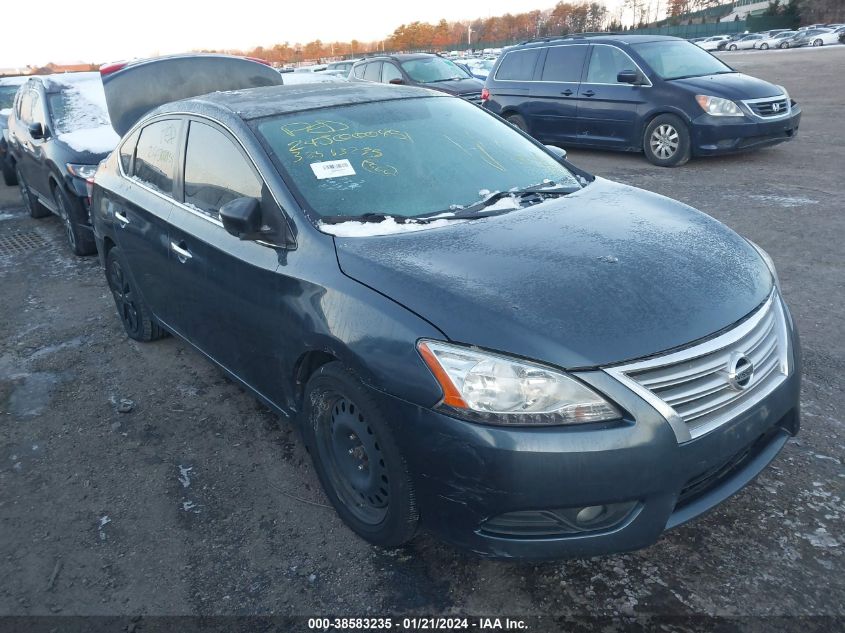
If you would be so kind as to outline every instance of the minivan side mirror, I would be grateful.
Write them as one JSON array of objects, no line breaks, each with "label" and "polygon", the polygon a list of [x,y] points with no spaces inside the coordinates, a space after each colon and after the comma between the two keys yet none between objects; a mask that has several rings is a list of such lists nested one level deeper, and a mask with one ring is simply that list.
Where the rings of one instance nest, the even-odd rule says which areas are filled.
[{"label": "minivan side mirror", "polygon": [[625,69],[627,70],[620,71],[617,76],[617,82],[621,83],[634,84],[639,83],[640,77],[639,73],[634,70]]},{"label": "minivan side mirror", "polygon": [[557,158],[561,160],[565,160],[567,156],[566,150],[560,147],[553,145],[545,145],[546,149],[553,153]]},{"label": "minivan side mirror", "polygon": [[45,138],[45,134],[43,125],[39,122],[33,122],[28,124],[28,131],[31,138],[36,140]]},{"label": "minivan side mirror", "polygon": [[222,206],[219,211],[220,218],[226,231],[232,235],[242,240],[258,239],[261,235],[261,221],[262,217],[260,201],[256,198],[242,197],[230,201]]}]

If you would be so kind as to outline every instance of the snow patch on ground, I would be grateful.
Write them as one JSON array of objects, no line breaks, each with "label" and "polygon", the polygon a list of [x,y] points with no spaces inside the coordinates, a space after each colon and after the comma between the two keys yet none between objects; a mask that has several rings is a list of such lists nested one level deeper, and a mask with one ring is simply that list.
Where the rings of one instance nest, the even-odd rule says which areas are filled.
[{"label": "snow patch on ground", "polygon": [[800,196],[786,196],[763,194],[753,194],[749,197],[760,201],[773,204],[785,208],[793,208],[818,203],[818,201],[811,198]]},{"label": "snow patch on ground", "polygon": [[369,222],[351,221],[334,224],[320,223],[319,228],[322,232],[331,234],[340,237],[368,237],[413,232],[442,227],[453,223],[453,220],[443,219],[425,223],[414,222],[400,223],[390,216],[380,222]]}]

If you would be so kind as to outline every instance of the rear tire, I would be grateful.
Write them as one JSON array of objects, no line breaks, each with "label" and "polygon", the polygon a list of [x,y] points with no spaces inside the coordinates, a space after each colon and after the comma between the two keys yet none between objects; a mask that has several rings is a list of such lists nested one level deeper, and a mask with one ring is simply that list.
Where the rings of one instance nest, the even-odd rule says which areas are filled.
[{"label": "rear tire", "polygon": [[10,186],[16,186],[18,183],[14,167],[12,165],[8,160],[3,160],[2,167],[3,177],[5,185]]},{"label": "rear tire", "polygon": [[385,547],[397,547],[407,542],[414,536],[419,518],[412,484],[406,463],[393,437],[392,431],[373,396],[359,380],[336,361],[321,366],[307,382],[303,410],[303,435],[324,491],[344,523],[365,540],[373,544]]},{"label": "rear tire", "polygon": [[670,114],[663,114],[654,118],[645,129],[643,140],[643,149],[646,156],[652,164],[664,167],[674,167],[683,165],[688,161],[691,155],[691,141],[688,128],[684,121],[677,116]]},{"label": "rear tire", "polygon": [[515,115],[506,116],[506,120],[514,126],[526,133],[530,133],[528,129],[527,123],[525,119],[520,115],[513,114]]},{"label": "rear tire", "polygon": [[760,45],[761,50],[767,50],[769,49],[769,45],[766,43],[764,43]]},{"label": "rear tire", "polygon": [[116,304],[118,315],[128,336],[136,341],[147,342],[156,340],[165,336],[165,332],[157,322],[132,281],[129,277],[122,253],[116,245],[110,249],[106,257],[106,275],[108,284]]},{"label": "rear tire", "polygon": [[73,253],[79,256],[89,255],[96,252],[96,245],[93,232],[83,226],[85,222],[85,212],[80,201],[74,197],[70,197],[58,184],[53,190],[53,195],[59,217],[64,225],[67,239]]},{"label": "rear tire", "polygon": [[36,219],[43,218],[50,215],[50,211],[40,203],[30,189],[19,167],[15,166],[15,172],[21,196],[24,206],[31,217]]}]

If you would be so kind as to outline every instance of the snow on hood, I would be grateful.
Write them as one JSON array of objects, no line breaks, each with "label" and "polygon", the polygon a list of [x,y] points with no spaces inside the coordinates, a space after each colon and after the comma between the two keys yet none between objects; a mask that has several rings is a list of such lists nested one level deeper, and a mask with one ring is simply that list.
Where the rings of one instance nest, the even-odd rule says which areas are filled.
[{"label": "snow on hood", "polygon": [[416,222],[399,223],[392,217],[388,217],[379,222],[372,222],[350,221],[334,224],[320,223],[319,228],[322,232],[331,234],[340,237],[368,237],[420,231],[441,227],[455,222],[454,220],[442,219],[424,223]]},{"label": "snow on hood", "polygon": [[108,113],[103,87],[98,73],[71,73],[50,77],[50,89],[60,89],[63,95],[61,107],[53,110],[59,139],[73,149],[80,152],[107,153],[114,149],[120,138],[112,129]]}]

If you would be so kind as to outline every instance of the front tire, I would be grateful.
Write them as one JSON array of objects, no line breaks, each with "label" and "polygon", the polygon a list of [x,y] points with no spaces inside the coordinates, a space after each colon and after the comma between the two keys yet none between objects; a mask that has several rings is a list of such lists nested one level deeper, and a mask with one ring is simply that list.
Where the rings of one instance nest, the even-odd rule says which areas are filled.
[{"label": "front tire", "polygon": [[166,334],[157,322],[127,273],[125,262],[119,247],[115,246],[110,249],[106,257],[106,273],[108,284],[116,304],[118,315],[128,336],[137,341],[148,342],[161,338]]},{"label": "front tire", "polygon": [[393,433],[376,400],[362,383],[338,362],[331,362],[320,367],[306,384],[303,417],[303,434],[324,491],[342,520],[357,534],[372,544],[387,547],[397,547],[409,541],[417,530],[418,514],[413,487],[406,463],[393,437]]},{"label": "front tire", "polygon": [[731,44],[728,48],[728,50],[732,51],[736,51],[737,49],[737,45],[733,44]]},{"label": "front tire", "polygon": [[677,116],[670,114],[664,114],[656,117],[651,121],[644,132],[643,145],[644,152],[648,160],[655,165],[665,167],[674,167],[683,165],[688,161],[691,155],[691,140],[687,125]]},{"label": "front tire", "polygon": [[761,50],[767,50],[769,49],[769,45],[766,43],[764,43],[760,45]]},{"label": "front tire", "polygon": [[819,47],[823,45],[823,40],[821,39],[815,39],[812,44],[815,47]]},{"label": "front tire", "polygon": [[780,50],[781,49],[787,49],[789,48],[789,44],[785,42],[784,42],[779,45]]},{"label": "front tire", "polygon": [[79,256],[89,255],[96,252],[96,245],[93,232],[83,227],[85,213],[81,203],[77,198],[72,199],[60,186],[56,186],[53,191],[53,195],[59,217],[64,225],[67,239],[73,253]]}]

